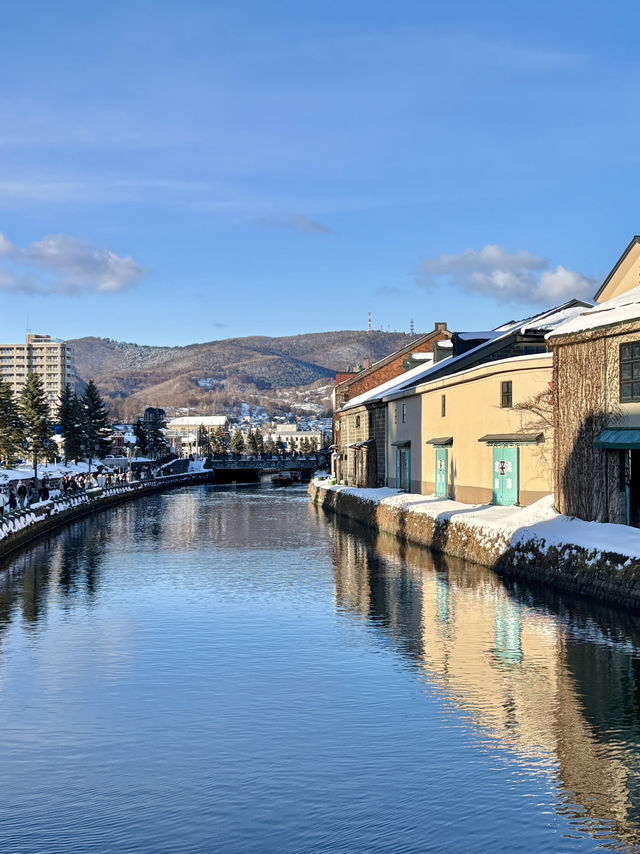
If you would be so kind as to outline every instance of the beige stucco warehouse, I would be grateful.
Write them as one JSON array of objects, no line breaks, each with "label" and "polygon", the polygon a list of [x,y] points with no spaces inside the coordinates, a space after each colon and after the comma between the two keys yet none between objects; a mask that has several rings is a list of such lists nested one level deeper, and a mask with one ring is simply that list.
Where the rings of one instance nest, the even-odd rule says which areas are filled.
[{"label": "beige stucco warehouse", "polygon": [[[429,495],[436,491],[436,461],[446,459],[446,496],[465,503],[489,503],[494,499],[493,474],[495,445],[513,448],[517,458],[517,502],[529,504],[552,492],[552,429],[531,413],[516,409],[515,405],[542,395],[549,391],[552,374],[552,354],[545,353],[495,361],[420,386],[408,393],[388,397],[387,486],[397,487],[397,471],[392,462],[410,450],[410,491]],[[510,383],[511,405],[503,406],[503,383]],[[409,488],[403,481],[399,488]]]}]

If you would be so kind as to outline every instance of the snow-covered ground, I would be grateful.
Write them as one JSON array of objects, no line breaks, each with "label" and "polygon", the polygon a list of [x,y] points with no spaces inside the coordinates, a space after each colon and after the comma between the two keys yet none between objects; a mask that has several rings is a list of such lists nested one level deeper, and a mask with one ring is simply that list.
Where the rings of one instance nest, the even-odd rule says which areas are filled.
[{"label": "snow-covered ground", "polygon": [[403,509],[411,513],[422,514],[441,521],[461,522],[476,529],[487,539],[495,542],[496,538],[502,538],[508,545],[515,546],[534,544],[544,553],[552,546],[562,549],[573,547],[585,549],[595,560],[600,553],[612,552],[627,557],[627,565],[640,559],[640,530],[622,525],[586,521],[561,515],[555,510],[552,494],[527,507],[486,505],[469,505],[447,499],[401,492],[391,488],[369,489],[357,489],[337,485],[329,487],[320,479],[315,484],[322,488],[354,495],[363,500]]}]

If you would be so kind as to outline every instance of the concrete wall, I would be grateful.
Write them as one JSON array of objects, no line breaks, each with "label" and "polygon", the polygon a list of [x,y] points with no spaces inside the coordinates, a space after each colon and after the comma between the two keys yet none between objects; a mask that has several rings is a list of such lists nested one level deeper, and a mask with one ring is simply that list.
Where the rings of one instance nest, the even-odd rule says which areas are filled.
[{"label": "concrete wall", "polygon": [[440,520],[393,505],[378,504],[351,493],[317,486],[313,482],[309,488],[310,501],[325,510],[348,518],[372,531],[389,533],[403,542],[409,542],[488,567],[505,576],[526,578],[547,584],[551,587],[587,595],[635,610],[640,609],[640,561],[628,561],[626,556],[613,553],[601,553],[595,556],[583,548],[569,543],[560,548],[553,546],[544,549],[539,540],[524,541],[516,546],[511,546],[509,537],[497,534],[491,538],[480,529],[465,524],[464,515],[455,516],[448,520]]}]

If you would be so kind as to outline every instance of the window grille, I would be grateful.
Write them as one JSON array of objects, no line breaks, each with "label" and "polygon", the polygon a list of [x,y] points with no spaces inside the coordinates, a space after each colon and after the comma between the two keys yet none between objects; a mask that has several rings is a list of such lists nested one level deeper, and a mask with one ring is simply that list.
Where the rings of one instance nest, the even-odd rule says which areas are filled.
[{"label": "window grille", "polygon": [[640,401],[640,343],[632,342],[620,345],[620,402]]}]

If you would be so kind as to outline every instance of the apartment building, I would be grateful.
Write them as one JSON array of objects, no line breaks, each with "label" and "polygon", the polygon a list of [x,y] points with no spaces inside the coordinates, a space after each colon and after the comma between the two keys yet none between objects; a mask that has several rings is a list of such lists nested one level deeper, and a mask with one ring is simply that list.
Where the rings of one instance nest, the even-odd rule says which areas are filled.
[{"label": "apartment building", "polygon": [[19,395],[25,383],[28,373],[34,373],[39,375],[48,398],[52,414],[56,413],[63,388],[67,385],[74,386],[76,380],[73,348],[65,342],[50,336],[27,333],[25,344],[0,344],[0,379],[9,382],[15,394]]}]

